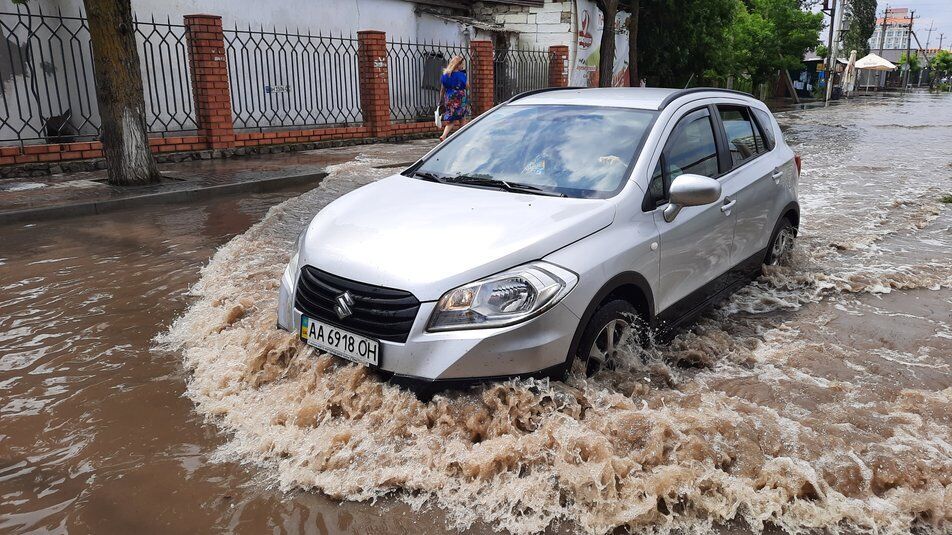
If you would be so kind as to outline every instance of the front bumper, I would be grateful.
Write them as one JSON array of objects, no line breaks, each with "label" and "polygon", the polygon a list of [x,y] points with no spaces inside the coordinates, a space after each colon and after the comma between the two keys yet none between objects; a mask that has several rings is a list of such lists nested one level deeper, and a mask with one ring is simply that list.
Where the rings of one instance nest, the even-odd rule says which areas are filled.
[{"label": "front bumper", "polygon": [[[436,302],[423,302],[405,343],[381,341],[380,370],[394,374],[401,379],[448,382],[530,375],[557,368],[565,362],[580,319],[560,302],[539,316],[518,324],[499,328],[433,332],[426,332],[426,326]],[[292,306],[293,289],[282,284],[279,299],[279,327],[294,332],[300,332],[301,312]]]}]

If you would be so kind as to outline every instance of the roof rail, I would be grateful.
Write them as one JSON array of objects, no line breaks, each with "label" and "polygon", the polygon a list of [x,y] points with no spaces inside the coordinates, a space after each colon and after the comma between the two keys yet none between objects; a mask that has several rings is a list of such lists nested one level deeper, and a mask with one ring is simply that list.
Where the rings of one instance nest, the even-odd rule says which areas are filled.
[{"label": "roof rail", "polygon": [[753,97],[753,95],[749,93],[730,89],[707,87],[697,87],[693,88],[679,90],[665,97],[659,106],[660,111],[676,99],[689,94],[701,92],[720,92],[740,95],[748,97]]},{"label": "roof rail", "polygon": [[541,93],[560,90],[577,89],[586,89],[582,87],[570,86],[565,87],[550,87],[523,92],[515,95],[506,101],[507,104],[511,103],[526,97]]}]

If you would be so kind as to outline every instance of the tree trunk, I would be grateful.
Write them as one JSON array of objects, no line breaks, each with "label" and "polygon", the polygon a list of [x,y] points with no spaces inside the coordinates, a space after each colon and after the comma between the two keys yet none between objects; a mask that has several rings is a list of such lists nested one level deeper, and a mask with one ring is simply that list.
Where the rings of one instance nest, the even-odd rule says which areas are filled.
[{"label": "tree trunk", "polygon": [[145,108],[141,75],[132,17],[130,0],[84,0],[88,18],[92,46],[97,100],[101,117],[103,150],[108,170],[108,182],[114,185],[132,185],[154,183],[161,179],[149,147],[145,119]]},{"label": "tree trunk", "polygon": [[631,14],[628,20],[628,52],[629,74],[629,85],[632,87],[640,87],[640,81],[637,54],[638,51],[637,44],[639,24],[640,0],[631,0]]},{"label": "tree trunk", "polygon": [[599,51],[599,87],[611,87],[613,79],[613,71],[615,52],[615,20],[618,9],[619,0],[599,0],[597,4],[603,15],[603,26]]}]

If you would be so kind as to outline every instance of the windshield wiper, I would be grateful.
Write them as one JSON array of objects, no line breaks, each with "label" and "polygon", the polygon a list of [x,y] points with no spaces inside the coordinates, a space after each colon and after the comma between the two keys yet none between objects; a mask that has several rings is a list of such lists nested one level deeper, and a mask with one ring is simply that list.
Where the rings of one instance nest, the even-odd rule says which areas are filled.
[{"label": "windshield wiper", "polygon": [[566,197],[566,195],[560,192],[546,190],[532,185],[512,182],[496,179],[486,176],[476,176],[460,174],[453,177],[446,177],[444,181],[449,181],[469,185],[492,187],[511,192],[558,197]]},{"label": "windshield wiper", "polygon": [[411,176],[425,180],[434,182],[443,183],[447,183],[446,177],[433,173],[425,171],[415,171]]}]

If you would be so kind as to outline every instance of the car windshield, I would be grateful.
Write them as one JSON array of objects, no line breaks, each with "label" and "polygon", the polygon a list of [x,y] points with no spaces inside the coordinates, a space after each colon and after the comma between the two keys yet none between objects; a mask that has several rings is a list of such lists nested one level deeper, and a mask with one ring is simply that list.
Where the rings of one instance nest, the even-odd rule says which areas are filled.
[{"label": "car windshield", "polygon": [[416,170],[417,174],[430,177],[469,179],[470,184],[486,185],[487,178],[573,197],[607,198],[618,192],[623,185],[630,164],[636,156],[656,114],[652,111],[620,108],[567,105],[509,105],[496,110],[450,140]]}]

